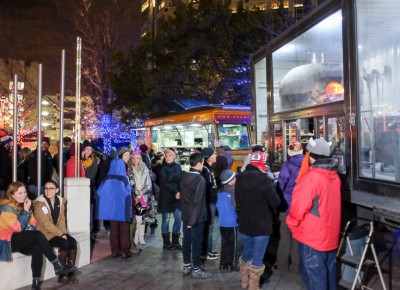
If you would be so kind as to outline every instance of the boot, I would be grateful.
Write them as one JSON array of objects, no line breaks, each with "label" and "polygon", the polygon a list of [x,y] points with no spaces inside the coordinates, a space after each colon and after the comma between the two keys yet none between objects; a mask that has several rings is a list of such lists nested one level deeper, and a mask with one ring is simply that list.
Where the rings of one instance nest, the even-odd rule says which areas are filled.
[{"label": "boot", "polygon": [[41,288],[40,282],[40,278],[33,278],[32,283],[32,288],[30,289],[35,290],[40,290]]},{"label": "boot", "polygon": [[[71,266],[75,266],[76,260],[77,250],[69,250],[68,253],[67,264]],[[68,279],[69,277],[70,284],[78,283],[79,282],[76,277],[76,271],[74,271],[69,274],[68,275]]]},{"label": "boot", "polygon": [[143,224],[138,224],[137,228],[138,236],[138,240],[139,244],[144,245],[147,243],[145,241],[144,238],[145,225]]},{"label": "boot", "polygon": [[62,275],[67,275],[72,272],[76,270],[76,268],[75,266],[63,265],[61,263],[58,259],[57,257],[55,260],[51,261],[51,262],[53,265],[55,272],[55,273],[57,276]]},{"label": "boot", "polygon": [[178,250],[182,250],[182,247],[180,243],[179,244],[180,233],[172,233],[172,244],[174,248],[174,249]]},{"label": "boot", "polygon": [[[67,264],[67,254],[69,254],[65,251],[63,251],[59,250],[58,255],[58,259],[61,264],[61,265],[65,267]],[[71,284],[68,277],[64,274],[63,273],[59,275],[58,279],[58,283],[67,284],[65,285]]]},{"label": "boot", "polygon": [[243,289],[247,289],[249,285],[249,279],[250,273],[251,261],[247,262],[247,263],[242,260],[242,257],[239,258],[239,263],[241,278],[241,286]]},{"label": "boot", "polygon": [[171,244],[170,237],[170,233],[164,233],[163,235],[162,233],[163,243],[163,247],[164,249],[173,250],[174,248],[175,247]]},{"label": "boot", "polygon": [[250,268],[250,277],[248,290],[260,290],[259,285],[260,278],[265,268],[265,266],[255,266],[251,265]]}]

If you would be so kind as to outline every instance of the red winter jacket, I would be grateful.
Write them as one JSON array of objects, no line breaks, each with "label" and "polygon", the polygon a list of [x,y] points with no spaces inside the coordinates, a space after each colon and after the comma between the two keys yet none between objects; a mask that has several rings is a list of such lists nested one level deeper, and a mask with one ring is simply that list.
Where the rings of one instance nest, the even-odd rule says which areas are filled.
[{"label": "red winter jacket", "polygon": [[293,191],[292,202],[286,222],[294,238],[300,242],[307,245],[316,250],[321,251],[330,251],[338,248],[341,214],[341,196],[340,192],[341,182],[339,177],[335,171],[315,167],[311,167],[301,178]]}]

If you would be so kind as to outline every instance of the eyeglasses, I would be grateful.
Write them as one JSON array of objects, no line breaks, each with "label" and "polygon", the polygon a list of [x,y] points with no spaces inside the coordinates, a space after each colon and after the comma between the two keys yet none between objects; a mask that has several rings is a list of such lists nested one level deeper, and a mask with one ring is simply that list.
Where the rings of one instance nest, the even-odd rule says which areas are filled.
[{"label": "eyeglasses", "polygon": [[44,190],[51,191],[53,191],[57,189],[58,188],[51,187],[49,188],[45,187]]}]

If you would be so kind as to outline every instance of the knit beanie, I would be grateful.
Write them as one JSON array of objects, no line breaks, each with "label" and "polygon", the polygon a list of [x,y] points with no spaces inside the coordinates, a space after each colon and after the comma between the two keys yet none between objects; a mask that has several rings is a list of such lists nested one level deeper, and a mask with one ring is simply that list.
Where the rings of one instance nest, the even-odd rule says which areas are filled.
[{"label": "knit beanie", "polygon": [[128,147],[124,146],[120,148],[119,147],[118,154],[118,158],[122,158],[123,154],[127,152],[129,152],[129,151]]},{"label": "knit beanie", "polygon": [[266,173],[266,166],[267,154],[264,152],[260,151],[256,151],[250,154],[250,164],[259,168],[262,172]]},{"label": "knit beanie", "polygon": [[6,136],[8,135],[1,137],[0,140],[0,145],[3,145],[4,146],[11,142],[12,142],[12,137],[10,136]]},{"label": "knit beanie", "polygon": [[315,159],[325,158],[330,156],[331,152],[331,148],[332,142],[327,142],[324,138],[316,139],[315,140],[311,137],[308,142],[306,149],[306,150],[310,152],[310,156]]},{"label": "knit beanie", "polygon": [[288,154],[289,156],[293,156],[298,155],[303,153],[303,152],[302,144],[301,143],[297,141],[293,141],[288,147]]}]

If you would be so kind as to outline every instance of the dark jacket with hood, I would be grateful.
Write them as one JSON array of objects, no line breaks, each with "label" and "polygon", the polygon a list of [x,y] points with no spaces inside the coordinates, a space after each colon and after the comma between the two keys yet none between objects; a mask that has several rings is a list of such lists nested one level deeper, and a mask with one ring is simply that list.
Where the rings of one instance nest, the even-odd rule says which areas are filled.
[{"label": "dark jacket with hood", "polygon": [[205,222],[207,219],[207,213],[205,193],[206,193],[206,183],[200,172],[191,168],[189,172],[183,172],[180,184],[181,191],[180,192],[181,199],[182,217],[182,221],[186,223],[191,226],[195,226],[200,222]]},{"label": "dark jacket with hood", "polygon": [[158,212],[163,213],[174,212],[177,208],[180,209],[180,201],[176,199],[176,193],[180,192],[180,183],[182,172],[181,166],[174,162],[170,163],[163,163],[160,169],[158,179],[159,177],[159,183],[160,191],[157,209],[158,209]]},{"label": "dark jacket with hood", "polygon": [[276,193],[272,182],[268,179],[267,175],[254,166],[249,164],[244,172],[240,173],[237,177],[235,189],[235,198],[238,211],[238,216],[239,232],[246,235],[254,237],[257,236],[269,236],[272,232],[272,224],[273,224],[271,208],[277,207],[280,203],[280,199]]}]

